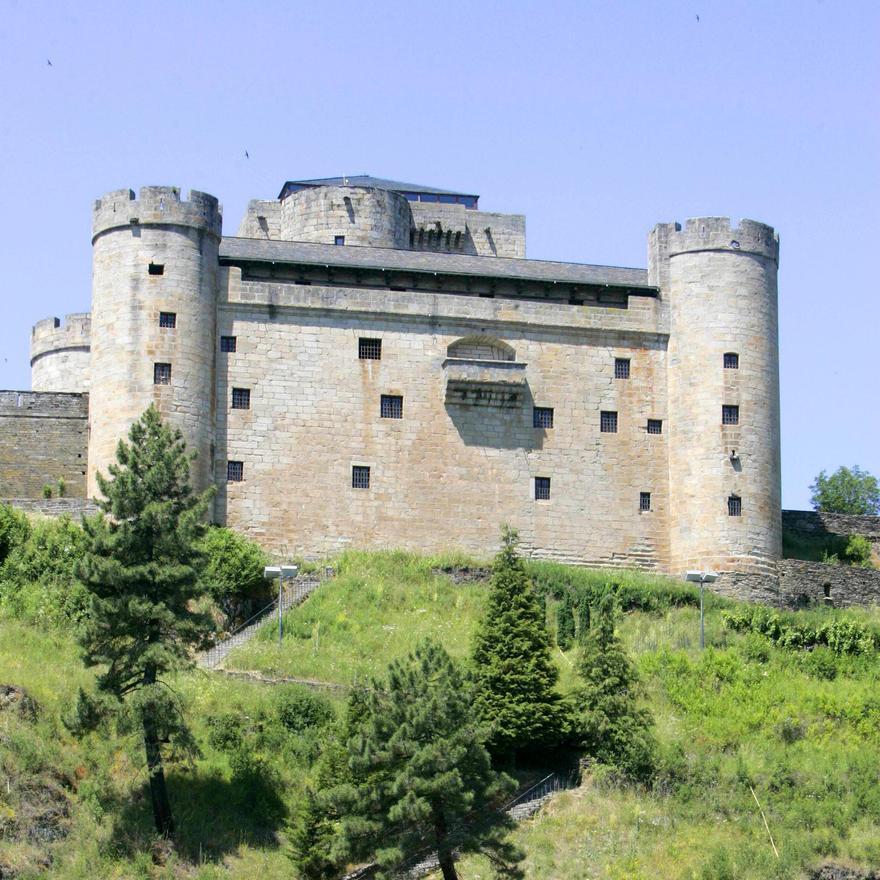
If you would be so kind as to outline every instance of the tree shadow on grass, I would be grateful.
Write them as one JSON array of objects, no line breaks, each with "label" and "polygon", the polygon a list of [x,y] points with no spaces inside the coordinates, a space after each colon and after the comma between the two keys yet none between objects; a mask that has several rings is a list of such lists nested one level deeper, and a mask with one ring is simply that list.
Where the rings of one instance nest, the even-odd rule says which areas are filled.
[{"label": "tree shadow on grass", "polygon": [[[253,775],[242,781],[227,778],[217,769],[192,773],[172,772],[168,775],[169,796],[176,827],[174,842],[178,856],[195,864],[216,862],[235,852],[244,844],[257,848],[276,849],[280,846],[279,832],[287,817],[287,809],[279,794],[279,784],[269,779]],[[151,850],[156,839],[148,783],[132,789],[129,799],[116,805],[113,837],[120,856],[133,857],[136,853]]]}]

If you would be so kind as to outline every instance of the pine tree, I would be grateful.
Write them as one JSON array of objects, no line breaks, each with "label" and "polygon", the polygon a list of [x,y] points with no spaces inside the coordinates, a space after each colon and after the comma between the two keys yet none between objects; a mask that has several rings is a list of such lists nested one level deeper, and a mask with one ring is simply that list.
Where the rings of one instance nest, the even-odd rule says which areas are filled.
[{"label": "pine tree", "polygon": [[570,591],[566,589],[561,603],[557,609],[557,644],[561,651],[568,651],[574,643],[575,633],[575,624],[574,613]]},{"label": "pine tree", "polygon": [[294,864],[299,880],[326,880],[340,876],[338,865],[332,854],[334,831],[333,814],[324,801],[326,797],[307,786],[302,802],[288,830],[288,845],[287,854]]},{"label": "pine tree", "polygon": [[440,645],[423,641],[407,659],[391,663],[386,681],[376,681],[367,693],[367,711],[348,744],[353,781],[330,792],[337,812],[343,817],[341,838],[347,859],[373,859],[379,864],[380,876],[391,876],[413,857],[437,853],[444,880],[457,880],[455,862],[458,855],[479,850],[501,865],[520,859],[520,854],[504,841],[513,821],[497,809],[514,788],[513,780],[492,770],[482,730],[475,722],[472,685]]},{"label": "pine tree", "polygon": [[580,597],[578,605],[577,626],[577,636],[578,644],[582,647],[585,645],[591,629],[591,610],[588,593]]},{"label": "pine tree", "polygon": [[192,752],[195,748],[173,691],[166,686],[166,677],[193,665],[193,650],[204,645],[212,628],[209,616],[193,611],[192,604],[199,594],[197,574],[202,561],[199,543],[205,531],[204,517],[209,493],[195,496],[189,483],[190,456],[180,433],[165,426],[152,405],[130,429],[128,442],[120,441],[116,451],[117,463],[109,466],[110,479],[98,474],[98,484],[105,499],[97,501],[101,513],[84,523],[89,545],[78,574],[90,593],[90,619],[79,637],[86,665],[102,667],[97,679],[99,700],[91,700],[81,692],[77,714],[82,726],[93,725],[110,716],[142,732],[156,829],[162,835],[173,834],[174,824],[164,776],[163,745]]},{"label": "pine tree", "polygon": [[477,707],[481,720],[491,728],[489,747],[494,755],[509,759],[524,750],[555,746],[562,740],[567,721],[564,703],[555,688],[558,678],[558,670],[552,660],[548,633],[533,586],[516,551],[518,537],[515,531],[506,527],[502,530],[502,547],[494,562],[491,589],[486,611],[477,632],[473,654],[473,666],[477,690]]},{"label": "pine tree", "polygon": [[653,723],[650,714],[637,706],[638,674],[615,632],[615,607],[613,594],[606,594],[600,601],[595,613],[592,628],[584,642],[577,670],[582,682],[573,695],[577,708],[576,729],[581,745],[587,753],[598,762],[616,767],[633,778],[644,781],[651,777],[655,762],[656,746],[651,729]]}]

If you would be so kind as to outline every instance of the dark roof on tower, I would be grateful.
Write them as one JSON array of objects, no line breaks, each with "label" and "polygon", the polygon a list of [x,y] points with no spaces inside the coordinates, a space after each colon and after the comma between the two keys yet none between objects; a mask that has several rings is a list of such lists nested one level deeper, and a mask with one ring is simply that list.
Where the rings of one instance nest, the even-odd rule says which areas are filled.
[{"label": "dark roof on tower", "polygon": [[300,189],[324,186],[348,186],[378,188],[392,191],[407,195],[426,195],[449,196],[476,201],[480,197],[476,194],[450,190],[418,184],[408,183],[364,175],[353,175],[337,177],[286,181],[277,198],[282,199],[291,193]]}]

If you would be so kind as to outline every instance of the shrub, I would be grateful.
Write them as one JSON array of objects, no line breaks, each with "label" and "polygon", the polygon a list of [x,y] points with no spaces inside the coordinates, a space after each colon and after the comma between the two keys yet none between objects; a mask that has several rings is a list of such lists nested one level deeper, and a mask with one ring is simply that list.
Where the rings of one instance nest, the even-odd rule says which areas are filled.
[{"label": "shrub", "polygon": [[575,621],[570,591],[566,591],[560,604],[557,609],[557,644],[561,651],[568,651],[574,643],[575,631]]},{"label": "shrub", "polygon": [[833,652],[828,647],[817,647],[805,654],[802,660],[802,668],[811,676],[826,680],[834,680],[838,673],[837,661]]},{"label": "shrub", "polygon": [[6,504],[0,504],[0,567],[13,549],[26,541],[31,531],[30,523],[25,514]]},{"label": "shrub", "polygon": [[300,733],[313,728],[322,728],[335,720],[336,716],[332,703],[324,696],[306,687],[300,686],[292,686],[281,689],[274,702],[274,712],[280,724],[290,733]]},{"label": "shrub", "polygon": [[863,567],[872,567],[872,546],[867,537],[860,535],[851,535],[846,546],[842,553],[842,557],[848,564]]},{"label": "shrub", "polygon": [[770,657],[770,645],[765,637],[757,633],[752,632],[747,635],[742,645],[742,654],[748,661],[759,663],[767,663]]}]

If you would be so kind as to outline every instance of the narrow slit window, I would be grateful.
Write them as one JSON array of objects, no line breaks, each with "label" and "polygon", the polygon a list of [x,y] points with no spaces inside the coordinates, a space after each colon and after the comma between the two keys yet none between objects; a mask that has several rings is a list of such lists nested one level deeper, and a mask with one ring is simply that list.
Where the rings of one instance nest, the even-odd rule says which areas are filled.
[{"label": "narrow slit window", "polygon": [[334,245],[341,246],[345,244],[345,235],[338,235],[334,237]]},{"label": "narrow slit window", "polygon": [[739,354],[730,352],[723,355],[723,365],[725,369],[739,369]]},{"label": "narrow slit window", "polygon": [[728,496],[728,512],[729,516],[736,517],[742,516],[742,501],[740,497],[735,495]]},{"label": "narrow slit window", "polygon": [[630,379],[630,359],[626,358],[615,358],[614,377],[617,379]]},{"label": "narrow slit window", "polygon": [[167,328],[172,329],[176,328],[176,313],[166,312],[160,312],[159,317],[159,326],[162,328]]},{"label": "narrow slit window", "polygon": [[352,466],[352,488],[359,489],[370,489],[370,466]]},{"label": "narrow slit window", "polygon": [[242,388],[232,388],[232,409],[250,409],[250,389]]},{"label": "narrow slit window", "polygon": [[533,426],[536,428],[546,429],[554,427],[554,409],[549,407],[533,407]]},{"label": "narrow slit window", "polygon": [[639,500],[639,508],[640,512],[646,512],[651,511],[651,492],[641,492]]},{"label": "narrow slit window", "polygon": [[151,262],[148,265],[148,274],[152,276],[159,276],[164,275],[164,264],[160,264]]},{"label": "narrow slit window", "polygon": [[236,352],[237,344],[237,336],[220,336],[220,346],[221,352],[228,353],[232,353]]},{"label": "narrow slit window", "polygon": [[227,463],[227,481],[232,482],[238,482],[243,481],[243,461],[237,461],[229,460]]},{"label": "narrow slit window", "polygon": [[739,425],[739,405],[722,405],[722,425]]},{"label": "narrow slit window", "polygon": [[659,419],[647,419],[647,433],[657,435],[662,434],[662,428],[663,422]]},{"label": "narrow slit window", "polygon": [[380,417],[390,419],[403,419],[403,397],[398,395],[381,395],[380,406]]},{"label": "narrow slit window", "polygon": [[359,359],[381,359],[382,349],[382,340],[377,338],[363,338],[359,338],[358,351]]},{"label": "narrow slit window", "polygon": [[550,483],[551,481],[549,477],[535,477],[534,486],[535,500],[550,500]]},{"label": "narrow slit window", "polygon": [[161,385],[166,385],[171,383],[171,363],[154,363],[154,384]]},{"label": "narrow slit window", "polygon": [[616,433],[618,429],[618,413],[615,411],[601,411],[600,416],[600,430],[604,433]]}]

